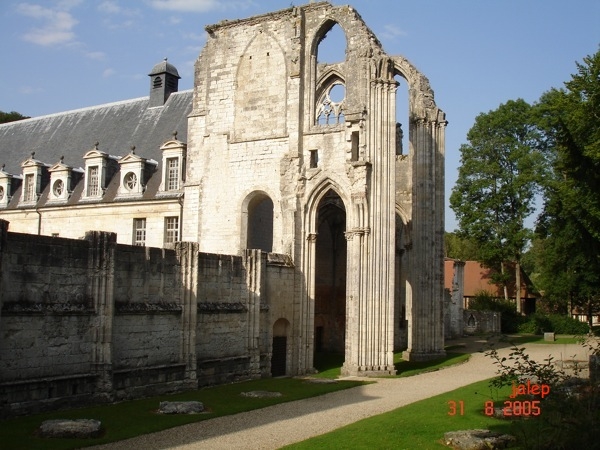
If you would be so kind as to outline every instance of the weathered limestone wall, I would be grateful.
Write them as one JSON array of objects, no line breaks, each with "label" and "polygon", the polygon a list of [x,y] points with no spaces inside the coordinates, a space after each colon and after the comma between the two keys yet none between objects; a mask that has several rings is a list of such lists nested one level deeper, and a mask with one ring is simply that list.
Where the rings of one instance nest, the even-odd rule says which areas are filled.
[{"label": "weathered limestone wall", "polygon": [[492,311],[463,310],[464,328],[464,334],[473,335],[471,334],[492,333],[501,333],[501,313]]},{"label": "weathered limestone wall", "polygon": [[67,238],[76,239],[83,238],[87,230],[98,230],[117,234],[117,243],[131,245],[133,241],[133,219],[146,218],[146,246],[153,247],[163,247],[165,231],[165,217],[180,217],[181,206],[176,198],[152,202],[135,202],[97,203],[86,205],[63,207],[51,207],[41,208],[36,211],[20,210],[2,210],[2,218],[10,223],[12,232],[24,233],[49,236],[56,235]]},{"label": "weathered limestone wall", "polygon": [[[197,244],[179,242],[174,250],[117,245],[114,233],[87,232],[85,241],[6,232],[7,223],[0,220],[0,406],[0,416],[33,412],[60,407],[152,395],[224,382],[270,375],[270,350],[273,322],[270,318],[268,295],[273,295],[274,305],[285,304],[293,295],[283,290],[293,288],[294,268],[280,262],[290,260],[284,256],[272,254],[278,266],[267,266],[267,253],[250,249],[242,257],[199,253]],[[288,307],[277,306],[278,315],[291,314]]]}]

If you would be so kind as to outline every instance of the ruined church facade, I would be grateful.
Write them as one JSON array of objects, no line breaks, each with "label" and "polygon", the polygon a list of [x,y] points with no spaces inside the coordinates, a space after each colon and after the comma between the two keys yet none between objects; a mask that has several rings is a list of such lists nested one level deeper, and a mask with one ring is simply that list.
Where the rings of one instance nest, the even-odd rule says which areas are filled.
[{"label": "ruined church facade", "polygon": [[[443,286],[444,115],[435,105],[428,81],[405,58],[387,56],[381,45],[353,8],[319,3],[243,20],[208,26],[209,39],[196,64],[194,99],[188,127],[188,147],[195,149],[188,157],[182,240],[199,240],[201,252],[234,253],[260,242],[262,250],[290,255],[299,275],[292,291],[295,305],[284,319],[290,323],[290,350],[293,374],[311,369],[314,350],[345,351],[344,374],[392,374],[394,345],[406,344],[409,359],[427,359],[444,353],[441,303]],[[334,64],[319,64],[318,46],[334,25],[341,26],[347,41],[345,61]],[[401,151],[396,118],[397,75],[407,82],[409,93],[408,149]],[[258,227],[269,236],[254,235]]]},{"label": "ruined church facade", "polygon": [[[0,171],[0,186],[15,196],[0,201],[0,218],[9,223],[1,249],[3,272],[18,260],[25,233],[51,236],[62,222],[61,237],[30,239],[31,248],[68,248],[70,240],[86,235],[85,244],[76,243],[89,269],[81,269],[75,290],[89,303],[73,313],[90,317],[69,330],[73,339],[82,334],[93,357],[82,356],[76,373],[86,373],[87,392],[113,393],[119,377],[121,392],[138,383],[136,390],[169,378],[185,388],[247,376],[294,375],[312,372],[315,352],[344,352],[344,375],[393,375],[393,352],[405,348],[405,359],[424,360],[444,355],[443,300],[444,160],[445,114],[436,106],[428,80],[404,57],[387,55],[378,40],[353,8],[321,2],[206,27],[209,38],[196,63],[193,93],[162,90],[164,97],[156,97],[117,107],[124,115],[139,107],[141,120],[154,124],[139,140],[185,123],[186,129],[156,145],[138,146],[123,157],[113,157],[96,146],[83,148],[85,170],[74,169],[62,160],[45,166],[39,159],[47,148],[24,160],[22,178]],[[34,311],[55,314],[56,307],[26,306],[62,295],[32,290],[25,277],[12,270],[0,283],[0,354],[10,354],[14,335]],[[319,45],[333,27],[339,25],[346,38],[345,61],[332,64],[319,63]],[[163,250],[131,247],[142,214],[145,236],[155,228],[159,237],[144,243],[153,247],[165,237]],[[27,381],[12,379],[6,371],[18,369],[19,359],[8,358],[0,371],[0,385],[25,386]],[[396,95],[399,88],[408,90],[408,124],[397,124]],[[92,168],[106,169],[106,188],[94,191],[98,198],[88,198]],[[175,79],[176,70],[166,63],[150,77],[155,88]],[[53,197],[55,182],[62,176],[70,191],[60,191],[64,201]],[[39,180],[38,196],[26,199],[27,179]],[[171,187],[168,168],[175,162],[178,169]],[[139,375],[146,365],[154,371],[153,380]],[[155,336],[167,345],[155,348],[147,336]],[[16,135],[36,121],[13,126]],[[0,142],[13,131],[0,128]],[[131,339],[132,326],[141,333]]]}]

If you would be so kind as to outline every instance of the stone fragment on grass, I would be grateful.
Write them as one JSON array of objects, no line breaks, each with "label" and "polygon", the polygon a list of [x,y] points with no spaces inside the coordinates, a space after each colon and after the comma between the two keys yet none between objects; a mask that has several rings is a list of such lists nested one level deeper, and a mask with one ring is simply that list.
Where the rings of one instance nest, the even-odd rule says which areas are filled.
[{"label": "stone fragment on grass", "polygon": [[93,438],[101,436],[101,422],[93,419],[56,419],[54,420],[48,420],[43,422],[38,430],[39,436],[49,438]]},{"label": "stone fragment on grass", "polygon": [[280,397],[283,395],[279,392],[271,391],[250,391],[246,392],[242,392],[240,395],[245,397],[258,398],[271,398]]},{"label": "stone fragment on grass", "polygon": [[512,436],[491,431],[484,429],[476,429],[472,430],[463,430],[444,433],[444,441],[446,445],[458,450],[479,450],[502,449],[507,448],[507,446],[517,440]]},{"label": "stone fragment on grass", "polygon": [[181,401],[179,402],[165,401],[160,403],[158,413],[165,414],[196,414],[200,413],[204,411],[204,406],[202,402],[196,401]]}]

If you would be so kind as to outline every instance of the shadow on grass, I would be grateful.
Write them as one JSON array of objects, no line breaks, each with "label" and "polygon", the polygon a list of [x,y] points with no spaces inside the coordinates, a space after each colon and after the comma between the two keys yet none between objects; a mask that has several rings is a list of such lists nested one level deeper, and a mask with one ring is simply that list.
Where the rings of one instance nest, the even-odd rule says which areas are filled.
[{"label": "shadow on grass", "polygon": [[[394,363],[397,373],[396,377],[403,377],[412,376],[427,372],[439,370],[445,367],[465,362],[469,359],[469,354],[448,352],[445,357],[429,361],[421,362],[407,361],[401,360],[402,353],[394,353]],[[344,362],[344,354],[340,353],[319,352],[315,353],[314,364],[318,372],[315,376],[319,378],[328,378],[333,379],[340,376],[341,368]]]},{"label": "shadow on grass", "polygon": [[[304,379],[292,378],[269,378],[216,386],[176,394],[77,409],[50,412],[36,415],[0,420],[0,449],[39,449],[48,450],[71,449],[113,442],[182,425],[257,409],[280,403],[303,399],[358,386],[365,383],[354,381],[339,381],[333,384],[309,383]],[[35,432],[43,421],[53,419],[81,419],[83,418],[100,420],[105,431],[104,436],[93,439],[46,439],[35,436]],[[165,400],[174,401],[202,401],[210,413],[204,414],[176,415],[156,414],[160,402]],[[254,390],[276,391],[281,393],[282,397],[272,398],[259,398],[243,397],[239,393]],[[191,443],[202,439],[202,435],[181,437],[179,444]],[[351,399],[357,403],[367,400],[358,393]]]}]

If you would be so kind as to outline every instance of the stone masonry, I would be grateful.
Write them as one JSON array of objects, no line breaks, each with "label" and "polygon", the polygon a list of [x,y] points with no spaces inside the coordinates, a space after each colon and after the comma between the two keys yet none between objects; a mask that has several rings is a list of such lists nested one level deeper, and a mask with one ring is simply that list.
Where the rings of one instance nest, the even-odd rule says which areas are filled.
[{"label": "stone masonry", "polygon": [[[0,144],[5,155],[17,145],[37,150],[21,164],[23,176],[0,171],[0,219],[4,219],[0,256],[0,397],[3,411],[23,412],[60,406],[61,402],[114,400],[245,378],[311,373],[315,352],[340,352],[346,356],[342,371],[346,375],[393,375],[393,351],[405,350],[407,360],[426,360],[444,355],[443,267],[445,114],[437,107],[428,80],[404,57],[386,55],[380,42],[352,7],[319,2],[240,20],[226,21],[206,27],[209,39],[196,62],[193,92],[177,92],[178,71],[166,60],[152,69],[150,100],[141,99],[0,126]],[[118,158],[91,143],[86,129],[58,129],[59,143],[48,133],[63,123],[98,123],[106,128],[106,141],[122,155],[131,142],[109,142],[112,136],[133,136],[145,144]],[[335,27],[347,40],[341,61],[323,61],[320,44]],[[396,108],[397,89],[408,91],[408,123],[400,124]],[[84,171],[69,165],[58,155],[70,148],[67,159],[83,158]],[[182,125],[188,128],[166,142],[165,129]],[[126,130],[125,115],[136,113],[136,130]],[[50,166],[39,158],[61,159]]]}]

